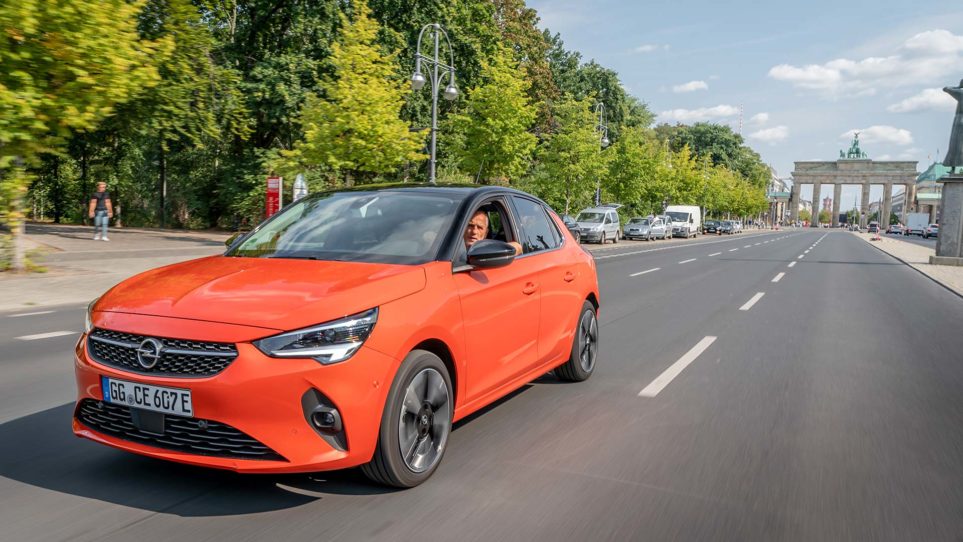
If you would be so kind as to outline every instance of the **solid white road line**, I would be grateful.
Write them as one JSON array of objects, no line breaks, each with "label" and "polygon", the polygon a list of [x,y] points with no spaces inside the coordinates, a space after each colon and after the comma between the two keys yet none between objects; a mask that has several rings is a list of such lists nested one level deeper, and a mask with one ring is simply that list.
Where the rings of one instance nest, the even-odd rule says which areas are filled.
[{"label": "solid white road line", "polygon": [[630,277],[633,277],[642,275],[660,270],[662,268],[654,268],[645,271],[639,272],[632,274],[630,274]]},{"label": "solid white road line", "polygon": [[668,368],[647,386],[639,392],[638,396],[643,397],[655,397],[692,362],[712,344],[718,338],[714,336],[706,336],[690,350]]},{"label": "solid white road line", "polygon": [[780,281],[784,276],[785,274],[784,272],[780,272],[773,278],[771,282],[776,283]]},{"label": "solid white road line", "polygon": [[794,261],[788,264],[789,269],[795,266],[797,262],[795,261]]},{"label": "solid white road line", "polygon": [[37,312],[24,313],[18,314],[8,315],[8,317],[22,317],[40,315],[53,313],[55,311],[39,311]]},{"label": "solid white road line", "polygon": [[[627,252],[623,252],[612,254],[593,256],[594,260],[600,260],[625,256],[635,255],[647,253],[686,247],[707,245],[737,241],[737,239],[721,239],[712,241],[688,243],[682,242],[656,248],[635,251]],[[769,235],[767,234],[754,234],[757,235]]]},{"label": "solid white road line", "polygon": [[711,257],[716,256],[722,254],[721,252],[717,252],[717,253],[710,254],[709,257]]},{"label": "solid white road line", "polygon": [[698,258],[693,258],[689,259],[678,262],[678,264],[683,264],[698,260],[696,259]]},{"label": "solid white road line", "polygon": [[62,336],[78,334],[80,332],[74,331],[56,331],[52,332],[44,333],[39,334],[15,337],[20,340],[29,341],[50,338]]},{"label": "solid white road line", "polygon": [[765,292],[758,292],[738,310],[743,311],[747,311],[751,309],[765,294]]}]

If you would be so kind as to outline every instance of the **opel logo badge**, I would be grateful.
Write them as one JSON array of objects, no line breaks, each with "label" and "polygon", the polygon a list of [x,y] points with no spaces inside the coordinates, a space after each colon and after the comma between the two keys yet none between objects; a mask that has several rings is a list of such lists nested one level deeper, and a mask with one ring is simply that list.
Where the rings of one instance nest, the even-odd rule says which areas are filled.
[{"label": "opel logo badge", "polygon": [[137,360],[141,367],[149,370],[155,367],[162,354],[163,344],[158,339],[148,338],[141,342],[140,347],[136,350],[137,356]]}]

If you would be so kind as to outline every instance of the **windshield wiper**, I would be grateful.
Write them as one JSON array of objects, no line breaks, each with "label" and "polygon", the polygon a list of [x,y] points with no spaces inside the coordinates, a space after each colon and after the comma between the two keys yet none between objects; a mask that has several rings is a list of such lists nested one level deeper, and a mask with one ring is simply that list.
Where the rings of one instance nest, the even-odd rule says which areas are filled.
[{"label": "windshield wiper", "polygon": [[302,255],[284,254],[278,255],[276,252],[274,255],[266,256],[268,258],[275,258],[294,259],[317,260],[319,260],[319,258],[315,256]]}]

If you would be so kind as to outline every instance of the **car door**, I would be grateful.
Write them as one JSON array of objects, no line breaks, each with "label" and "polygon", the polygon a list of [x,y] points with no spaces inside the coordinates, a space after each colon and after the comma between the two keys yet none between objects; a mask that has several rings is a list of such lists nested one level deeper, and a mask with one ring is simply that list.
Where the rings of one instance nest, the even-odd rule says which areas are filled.
[{"label": "car door", "polygon": [[[457,272],[453,278],[461,302],[468,371],[466,385],[466,401],[477,399],[501,386],[524,368],[532,366],[537,360],[538,333],[540,317],[540,273],[539,262],[524,258],[518,258],[505,267]],[[508,212],[509,207],[504,199],[498,198],[483,203],[498,211],[507,241],[518,240],[514,219]]]},{"label": "car door", "polygon": [[570,256],[563,243],[558,224],[545,206],[540,202],[524,196],[513,195],[511,199],[519,220],[520,229],[519,234],[524,253],[517,260],[530,262],[540,269],[541,296],[540,300],[542,317],[539,328],[538,349],[539,364],[565,357],[568,353],[582,300],[577,287],[580,282],[578,262]]}]

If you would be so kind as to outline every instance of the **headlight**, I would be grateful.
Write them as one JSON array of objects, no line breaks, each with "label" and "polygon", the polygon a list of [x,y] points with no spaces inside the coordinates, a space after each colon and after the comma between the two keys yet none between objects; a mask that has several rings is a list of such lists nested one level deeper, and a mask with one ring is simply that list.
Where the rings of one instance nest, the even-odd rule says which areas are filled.
[{"label": "headlight", "polygon": [[359,349],[371,333],[377,320],[378,308],[370,310],[330,322],[258,340],[252,343],[268,356],[282,358],[312,358],[325,365],[347,360]]},{"label": "headlight", "polygon": [[98,297],[89,303],[85,315],[85,333],[89,333],[93,329],[92,316],[92,311],[94,306],[100,298]]}]

